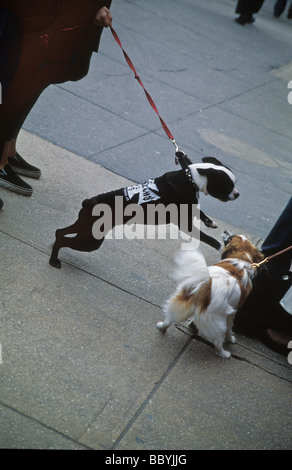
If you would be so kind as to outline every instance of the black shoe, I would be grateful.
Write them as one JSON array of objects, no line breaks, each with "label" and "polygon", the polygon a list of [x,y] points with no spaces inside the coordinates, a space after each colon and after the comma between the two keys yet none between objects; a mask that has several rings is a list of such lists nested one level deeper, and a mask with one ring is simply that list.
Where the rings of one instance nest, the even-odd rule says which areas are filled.
[{"label": "black shoe", "polygon": [[0,170],[0,186],[7,189],[22,195],[31,196],[33,189],[25,182],[14,173],[9,164],[7,164],[4,168]]},{"label": "black shoe", "polygon": [[276,17],[280,17],[280,16],[284,11],[286,6],[287,0],[277,0],[275,4],[274,5],[274,16]]},{"label": "black shoe", "polygon": [[14,157],[10,157],[8,158],[8,162],[10,166],[15,173],[23,175],[29,177],[38,179],[41,175],[41,170],[36,167],[27,163],[17,152]]},{"label": "black shoe", "polygon": [[236,22],[241,25],[245,25],[246,21],[245,16],[244,18],[241,14],[241,16],[235,19]]},{"label": "black shoe", "polygon": [[255,18],[251,15],[250,15],[246,17],[246,23],[251,24],[255,22]]},{"label": "black shoe", "polygon": [[3,202],[1,198],[0,200],[0,210],[1,210],[3,206]]},{"label": "black shoe", "polygon": [[240,15],[239,17],[235,19],[236,22],[241,25],[245,25],[246,23],[250,24],[255,22],[255,20],[252,15]]},{"label": "black shoe", "polygon": [[266,329],[268,330],[265,330],[261,338],[263,343],[271,349],[283,355],[287,356],[289,352],[288,347],[288,345],[292,339],[292,332],[283,331],[279,331],[271,329]]},{"label": "black shoe", "polygon": [[279,18],[280,17],[282,12],[280,14],[275,8],[274,11],[273,16],[277,18]]}]

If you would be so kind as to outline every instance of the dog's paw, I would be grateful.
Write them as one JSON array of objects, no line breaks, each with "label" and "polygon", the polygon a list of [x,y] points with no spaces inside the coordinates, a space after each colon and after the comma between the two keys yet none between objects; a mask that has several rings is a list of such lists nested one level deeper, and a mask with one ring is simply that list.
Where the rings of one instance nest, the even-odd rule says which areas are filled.
[{"label": "dog's paw", "polygon": [[206,227],[215,229],[218,228],[218,224],[215,223],[215,222],[208,218],[207,217],[204,221],[204,222],[206,226]]},{"label": "dog's paw", "polygon": [[160,331],[165,332],[168,326],[169,325],[167,325],[163,322],[158,322],[156,326],[157,326],[157,327]]},{"label": "dog's paw", "polygon": [[229,359],[231,357],[231,353],[229,351],[225,351],[224,349],[222,356],[220,357],[227,359]]},{"label": "dog's paw", "polygon": [[58,269],[61,269],[61,263],[59,259],[50,258],[49,263],[52,266]]},{"label": "dog's paw", "polygon": [[219,352],[217,349],[216,353],[217,355],[221,357],[221,358],[228,359],[231,357],[231,353],[230,352],[223,349],[222,348]]},{"label": "dog's paw", "polygon": [[233,334],[232,336],[231,334],[230,343],[235,344],[236,342],[236,338]]},{"label": "dog's paw", "polygon": [[210,223],[209,227],[214,229],[218,228],[218,224],[217,224],[213,221],[211,221],[211,225]]},{"label": "dog's paw", "polygon": [[236,342],[236,337],[232,334],[228,334],[227,336],[226,334],[226,339],[225,339],[227,343],[235,344]]}]

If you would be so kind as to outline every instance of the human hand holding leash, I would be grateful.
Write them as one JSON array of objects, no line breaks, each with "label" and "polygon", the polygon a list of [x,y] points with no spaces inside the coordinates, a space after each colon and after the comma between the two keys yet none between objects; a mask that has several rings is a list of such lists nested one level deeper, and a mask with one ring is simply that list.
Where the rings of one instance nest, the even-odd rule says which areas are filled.
[{"label": "human hand holding leash", "polygon": [[103,8],[99,9],[96,13],[93,21],[95,25],[102,27],[108,27],[112,25],[112,17],[111,13],[107,7],[101,7]]}]

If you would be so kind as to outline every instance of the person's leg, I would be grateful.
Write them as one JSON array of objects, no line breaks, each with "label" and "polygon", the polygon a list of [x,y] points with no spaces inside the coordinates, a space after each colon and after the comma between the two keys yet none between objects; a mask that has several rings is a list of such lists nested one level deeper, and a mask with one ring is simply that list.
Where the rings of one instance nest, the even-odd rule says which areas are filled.
[{"label": "person's leg", "polygon": [[8,158],[8,162],[13,171],[18,174],[29,177],[34,178],[40,178],[42,172],[38,168],[30,164],[23,159],[17,151],[16,144],[17,138],[13,138],[9,144],[7,156]]},{"label": "person's leg", "polygon": [[280,17],[280,16],[283,12],[286,6],[287,0],[277,0],[275,4],[274,5],[274,16],[276,17]]},{"label": "person's leg", "polygon": [[[41,59],[34,52],[34,42],[30,35],[25,35],[22,42],[22,51],[17,70],[7,90],[0,108],[0,142],[2,142],[2,150],[0,154],[0,186],[23,195],[31,195],[33,191],[30,185],[21,179],[16,173],[26,174],[26,176],[40,177],[40,170],[28,164],[21,158],[15,158],[16,154],[16,145],[17,137],[22,126],[29,113],[43,90],[47,85],[45,75],[40,73],[37,66]],[[32,170],[33,174],[23,173],[27,170]]]},{"label": "person's leg", "polygon": [[[269,329],[277,331],[292,332],[292,316],[283,307],[280,303],[281,300],[292,285],[292,273],[290,272],[292,257],[292,250],[289,251],[270,260],[260,268],[257,271],[253,281],[253,289],[243,306],[239,309],[235,319],[235,328],[240,332],[257,337],[267,337],[267,330]],[[262,252],[266,257],[275,254],[292,245],[292,197],[262,244]]]},{"label": "person's leg", "polygon": [[[292,196],[278,219],[270,232],[266,238],[262,245],[262,252],[266,257],[279,252],[288,247],[292,245]],[[283,269],[289,271],[291,264],[292,254],[292,250],[291,250],[276,258],[275,257],[275,261],[270,261],[276,264]]]},{"label": "person's leg", "polygon": [[255,22],[252,16],[253,12],[253,1],[251,0],[239,0],[237,4],[236,10],[236,14],[237,13],[241,15],[237,18],[236,17],[236,22],[242,25],[246,25],[244,24],[249,23]]},{"label": "person's leg", "polygon": [[12,191],[26,196],[30,196],[33,191],[30,185],[17,176],[11,168],[8,162],[8,158],[9,150],[11,146],[11,141],[7,141],[2,144],[2,148],[0,165],[0,186],[4,188]]},{"label": "person's leg", "polygon": [[[30,109],[30,106],[26,104],[22,101],[23,96],[22,91],[25,87],[25,80],[21,69],[23,45],[23,34],[22,27],[18,19],[9,12],[0,6],[0,82],[2,86],[2,102],[0,106],[0,186],[25,195],[31,195],[32,189],[27,183],[17,176],[9,164],[9,157],[12,156],[15,146],[16,137],[26,116]],[[20,166],[24,165],[21,162]]]},{"label": "person's leg", "polygon": [[287,15],[288,20],[289,19],[292,19],[292,2],[291,2]]},{"label": "person's leg", "polygon": [[236,8],[236,13],[240,14],[240,15],[235,21],[240,24],[242,25],[254,23],[255,19],[253,16],[254,13],[258,13],[262,6],[264,2],[263,0],[238,0],[238,2]]}]

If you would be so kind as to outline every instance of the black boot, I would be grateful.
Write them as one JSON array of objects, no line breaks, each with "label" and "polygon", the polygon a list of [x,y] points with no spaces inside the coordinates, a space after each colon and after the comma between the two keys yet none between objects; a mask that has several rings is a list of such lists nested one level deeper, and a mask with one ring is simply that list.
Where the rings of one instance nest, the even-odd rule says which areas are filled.
[{"label": "black boot", "polygon": [[254,22],[255,20],[253,16],[251,15],[242,14],[237,18],[235,20],[236,22],[241,25],[250,24]]}]

